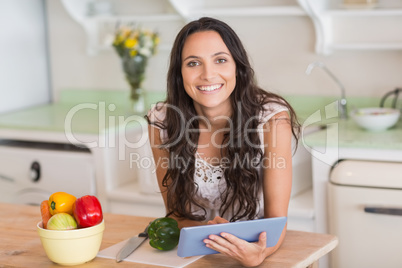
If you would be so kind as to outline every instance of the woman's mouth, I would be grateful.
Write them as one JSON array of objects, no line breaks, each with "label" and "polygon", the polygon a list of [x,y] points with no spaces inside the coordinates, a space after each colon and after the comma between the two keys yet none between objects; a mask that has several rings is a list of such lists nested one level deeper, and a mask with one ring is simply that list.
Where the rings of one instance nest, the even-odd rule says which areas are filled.
[{"label": "woman's mouth", "polygon": [[222,88],[223,84],[213,84],[215,85],[202,86],[198,86],[197,89],[201,91],[210,92],[217,90],[221,88]]}]

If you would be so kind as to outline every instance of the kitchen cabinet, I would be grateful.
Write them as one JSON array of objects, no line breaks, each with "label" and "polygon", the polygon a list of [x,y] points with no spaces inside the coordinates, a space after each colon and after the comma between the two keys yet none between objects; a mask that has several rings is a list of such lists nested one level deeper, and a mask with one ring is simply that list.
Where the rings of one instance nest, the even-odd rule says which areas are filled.
[{"label": "kitchen cabinet", "polygon": [[[133,13],[127,14],[123,12],[115,14],[114,10],[113,1],[73,0],[61,0],[64,7],[69,14],[77,23],[81,25],[84,30],[87,37],[87,45],[86,50],[89,55],[95,55],[104,50],[111,49],[111,34],[113,36],[117,23],[130,23],[135,25],[139,24],[143,27],[151,29],[158,28],[162,40],[170,40],[169,35],[165,36],[166,28],[170,27],[175,28],[182,23],[182,19],[180,15],[171,10],[168,1],[147,1],[137,2],[138,9],[134,9]],[[164,41],[159,46],[160,51],[170,49],[170,44]],[[131,7],[136,6],[135,3],[128,3]]]},{"label": "kitchen cabinet", "polygon": [[87,36],[87,53],[91,55],[95,55],[103,50],[110,49],[110,44],[105,44],[105,40],[110,39],[110,35],[114,33],[115,28],[118,23],[129,23],[140,25],[145,28],[156,29],[161,36],[162,43],[160,44],[159,49],[169,51],[173,42],[174,33],[171,29],[179,29],[187,22],[202,16],[209,16],[221,18],[230,17],[299,16],[306,16],[306,12],[299,6],[296,0],[276,0],[267,2],[263,0],[244,1],[210,0],[198,1],[172,0],[166,1],[162,0],[142,1],[132,1],[129,7],[139,7],[129,12],[118,8],[123,2],[119,1],[69,0],[61,0],[66,10],[74,20],[82,26]]},{"label": "kitchen cabinet", "polygon": [[171,4],[180,15],[187,21],[195,19],[205,15],[207,16],[220,17],[244,17],[267,16],[302,16],[306,13],[298,6],[296,1],[255,1],[247,1],[247,4],[243,1],[224,1],[226,0],[210,1],[206,0],[202,1],[171,0],[169,0]]},{"label": "kitchen cabinet", "polygon": [[382,1],[374,8],[349,8],[342,4],[342,0],[325,0],[321,1],[309,0],[295,0],[269,1],[257,0],[244,2],[244,1],[209,0],[199,1],[171,0],[167,1],[154,0],[140,5],[148,7],[135,10],[131,13],[114,12],[114,4],[120,4],[114,1],[74,0],[62,0],[63,5],[73,19],[81,25],[87,34],[87,52],[91,55],[95,55],[104,49],[110,49],[110,44],[104,43],[114,31],[116,24],[129,22],[151,28],[156,28],[161,35],[162,43],[159,50],[170,50],[172,42],[172,29],[178,29],[189,21],[204,16],[210,16],[220,18],[286,16],[290,17],[301,16],[309,16],[313,23],[316,35],[315,50],[317,54],[327,55],[336,51],[347,50],[402,50],[402,4],[387,0]]},{"label": "kitchen cabinet", "polygon": [[316,36],[316,42],[315,47],[316,53],[327,55],[340,50],[368,50],[372,51],[379,50],[402,50],[402,4],[394,1],[377,1],[380,3],[374,8],[348,8],[348,6],[342,5],[343,0],[326,0],[322,1],[306,0],[298,0],[299,4],[301,5],[311,18],[314,25]]}]

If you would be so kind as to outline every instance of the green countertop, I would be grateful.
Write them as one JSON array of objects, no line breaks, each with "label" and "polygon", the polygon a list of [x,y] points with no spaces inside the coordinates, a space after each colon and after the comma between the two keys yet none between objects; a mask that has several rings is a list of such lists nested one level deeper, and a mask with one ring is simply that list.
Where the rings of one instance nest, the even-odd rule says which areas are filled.
[{"label": "green countertop", "polygon": [[[0,129],[9,129],[27,131],[64,132],[66,128],[66,124],[71,125],[72,132],[83,134],[97,134],[105,129],[117,127],[119,120],[124,120],[133,126],[138,123],[145,123],[144,114],[134,114],[130,108],[131,104],[128,97],[128,92],[123,91],[103,90],[65,90],[61,92],[60,101],[56,103],[41,105],[13,112],[0,115]],[[146,96],[146,108],[150,108],[152,104],[164,99],[164,93],[152,92],[148,92]]]},{"label": "green countertop", "polygon": [[356,125],[356,123],[351,119],[346,120],[341,120],[337,122],[334,122],[325,129],[309,134],[304,137],[304,142],[310,147],[317,147],[334,146],[346,148],[362,148],[379,149],[402,150],[402,123],[400,119],[393,128],[383,131],[377,132],[373,132],[365,130]]},{"label": "green countertop", "polygon": [[[130,110],[130,103],[128,99],[128,93],[124,91],[108,90],[78,90],[65,90],[61,92],[60,100],[58,103],[42,105],[18,111],[0,115],[0,130],[4,129],[20,131],[32,131],[65,132],[65,125],[71,123],[72,132],[86,134],[96,134],[108,128],[118,127],[119,120],[127,120],[133,125],[146,122],[142,119],[143,115],[139,115],[133,118],[133,114]],[[327,128],[304,136],[304,142],[309,146],[325,146],[329,145],[343,147],[390,149],[402,149],[402,121],[400,120],[394,128],[381,132],[370,132],[360,128],[351,119],[345,120],[337,120],[335,108],[336,97],[304,96],[284,96],[295,109],[302,124],[326,126]],[[358,107],[374,107],[379,105],[379,98],[348,98],[348,110]],[[150,109],[151,105],[165,98],[165,93],[159,92],[147,92],[146,99],[146,108]],[[328,132],[333,141],[328,141]]]},{"label": "green countertop", "polygon": [[[336,97],[298,96],[288,96],[287,99],[294,108],[303,127],[310,126],[316,126],[323,127],[323,129],[303,136],[303,140],[306,145],[310,147],[320,147],[333,146],[347,148],[356,148],[385,149],[398,150],[402,149],[402,120],[400,118],[396,125],[388,130],[376,132],[368,131],[358,126],[350,117],[346,120],[342,120],[336,117]],[[352,97],[347,99],[348,103],[348,110],[350,111],[355,108],[372,107],[378,107],[380,102],[379,98]]]}]

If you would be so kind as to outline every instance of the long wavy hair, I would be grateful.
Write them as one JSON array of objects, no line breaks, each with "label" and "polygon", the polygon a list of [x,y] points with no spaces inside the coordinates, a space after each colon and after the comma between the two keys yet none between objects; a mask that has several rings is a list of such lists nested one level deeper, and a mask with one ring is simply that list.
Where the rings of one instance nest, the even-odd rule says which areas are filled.
[{"label": "long wavy hair", "polygon": [[[170,56],[170,63],[167,76],[167,96],[164,102],[166,108],[166,116],[163,122],[153,122],[147,117],[148,123],[153,124],[167,132],[167,139],[160,147],[169,151],[169,166],[162,182],[167,192],[167,215],[173,215],[177,217],[200,221],[205,220],[206,210],[197,201],[195,197],[199,186],[194,182],[195,160],[199,135],[194,129],[198,129],[199,123],[192,99],[185,91],[181,72],[182,64],[182,50],[187,38],[194,33],[204,31],[214,31],[219,34],[231,53],[236,65],[236,86],[230,97],[230,101],[233,108],[231,133],[225,133],[222,144],[231,144],[237,146],[227,146],[220,152],[231,162],[225,166],[224,173],[227,189],[221,196],[222,204],[219,214],[223,216],[225,212],[232,211],[233,215],[230,221],[235,221],[243,218],[254,219],[258,213],[258,198],[262,185],[262,177],[255,165],[245,165],[238,162],[245,160],[262,159],[263,153],[260,146],[250,146],[250,144],[257,145],[261,143],[257,131],[245,131],[245,126],[255,130],[260,123],[259,116],[264,110],[264,103],[276,103],[288,107],[293,136],[298,144],[299,124],[293,109],[286,100],[275,94],[265,91],[257,86],[254,79],[254,71],[250,65],[247,53],[236,33],[225,22],[212,18],[204,17],[186,24],[177,35]],[[191,212],[196,208],[203,210],[204,215],[195,215]],[[228,139],[233,139],[228,143]]]}]

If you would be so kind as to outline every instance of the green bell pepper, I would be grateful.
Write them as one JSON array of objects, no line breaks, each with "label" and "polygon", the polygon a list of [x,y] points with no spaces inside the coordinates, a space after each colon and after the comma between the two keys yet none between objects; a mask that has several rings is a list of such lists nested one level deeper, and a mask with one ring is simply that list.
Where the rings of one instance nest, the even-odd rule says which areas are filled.
[{"label": "green bell pepper", "polygon": [[176,247],[179,241],[180,232],[177,221],[171,218],[166,217],[162,218],[158,218],[153,221],[150,225],[148,229],[149,244],[154,248],[165,251],[170,250]]}]

